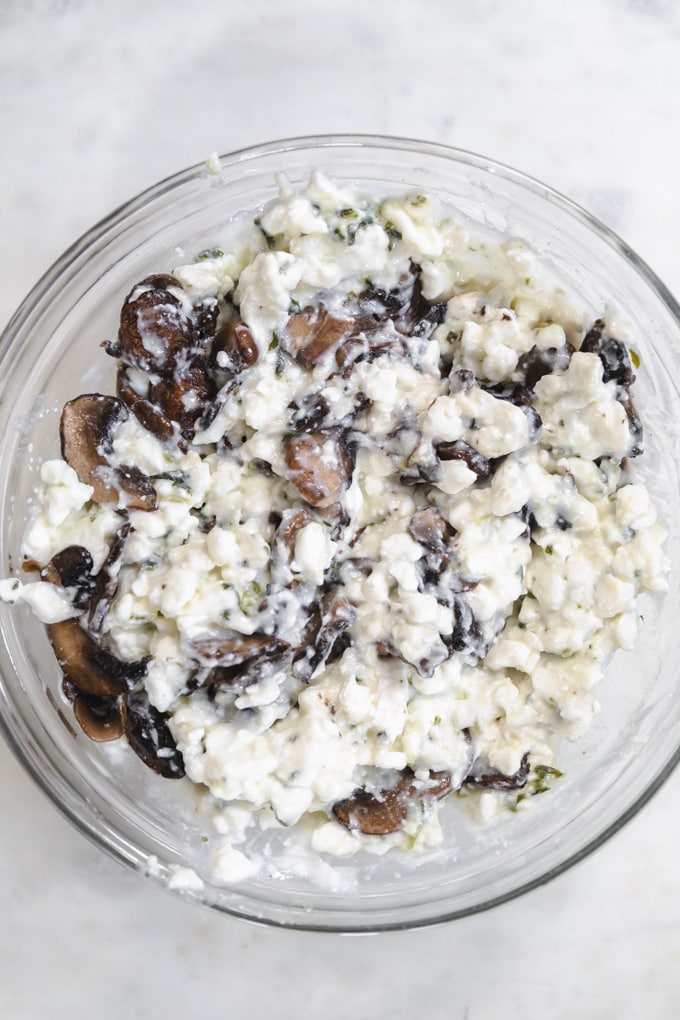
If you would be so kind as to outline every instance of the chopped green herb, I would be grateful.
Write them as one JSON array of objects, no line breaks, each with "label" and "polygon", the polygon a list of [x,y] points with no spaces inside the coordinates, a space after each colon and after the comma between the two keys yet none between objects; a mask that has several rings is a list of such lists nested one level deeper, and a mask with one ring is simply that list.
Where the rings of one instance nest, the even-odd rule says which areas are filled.
[{"label": "chopped green herb", "polygon": [[223,257],[225,252],[221,249],[216,247],[204,250],[197,255],[196,260],[198,262],[216,258]]},{"label": "chopped green herb", "polygon": [[637,353],[633,348],[629,348],[630,357],[634,367],[637,369],[639,369],[641,363],[641,359]]},{"label": "chopped green herb", "polygon": [[263,591],[259,584],[254,581],[249,588],[244,589],[238,596],[239,608],[244,615],[250,615],[259,603],[263,595]]}]

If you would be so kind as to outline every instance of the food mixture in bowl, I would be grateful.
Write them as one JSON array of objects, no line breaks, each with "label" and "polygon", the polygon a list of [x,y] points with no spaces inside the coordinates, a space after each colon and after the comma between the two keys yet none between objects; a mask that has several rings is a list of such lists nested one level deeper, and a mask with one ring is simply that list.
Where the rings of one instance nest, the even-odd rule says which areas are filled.
[{"label": "food mixture in bowl", "polygon": [[279,196],[245,228],[223,231],[229,242],[134,284],[105,348],[117,362],[117,394],[87,393],[67,402],[61,418],[62,459],[43,463],[37,508],[24,539],[25,567],[41,579],[1,582],[4,599],[27,601],[47,625],[76,719],[93,740],[125,738],[146,763],[169,779],[187,777],[200,787],[221,838],[214,876],[227,882],[256,873],[261,859],[247,851],[252,828],[294,827],[315,851],[338,856],[431,846],[441,839],[438,815],[455,801],[485,819],[502,810],[522,810],[559,778],[559,739],[583,734],[597,709],[596,688],[613,651],[633,646],[638,626],[637,595],[666,590],[665,536],[646,488],[634,476],[644,437],[632,390],[636,359],[605,314],[593,319],[549,277],[521,242],[476,236],[436,196],[417,192],[377,199],[315,174],[303,191],[280,182]]}]

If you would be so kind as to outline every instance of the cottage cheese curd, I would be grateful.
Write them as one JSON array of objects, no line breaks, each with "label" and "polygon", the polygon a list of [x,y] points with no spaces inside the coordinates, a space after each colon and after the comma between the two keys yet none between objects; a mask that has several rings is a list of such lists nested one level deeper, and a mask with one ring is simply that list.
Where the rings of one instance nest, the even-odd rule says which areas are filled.
[{"label": "cottage cheese curd", "polygon": [[[235,251],[211,249],[166,277],[149,277],[128,295],[112,353],[118,360],[118,398],[91,397],[76,409],[98,428],[94,468],[77,469],[70,425],[62,420],[63,459],[43,464],[37,512],[25,536],[24,555],[44,572],[40,584],[5,583],[0,597],[25,600],[54,629],[50,634],[86,731],[105,718],[108,736],[126,732],[136,750],[204,787],[222,844],[214,859],[217,878],[234,881],[258,870],[247,849],[252,826],[297,826],[317,851],[332,855],[436,843],[441,838],[437,817],[447,800],[477,801],[485,814],[518,804],[559,777],[559,738],[583,734],[597,709],[596,688],[612,651],[633,646],[637,628],[636,596],[666,590],[665,536],[646,487],[635,481],[629,462],[640,452],[643,433],[631,398],[632,372],[628,351],[601,320],[590,324],[520,242],[474,237],[435,196],[413,193],[376,201],[315,174],[302,192],[280,181],[280,192]],[[119,685],[85,690],[61,647],[76,626],[117,664]],[[79,547],[78,571],[54,559],[67,547]],[[148,707],[132,709],[144,691]]]}]

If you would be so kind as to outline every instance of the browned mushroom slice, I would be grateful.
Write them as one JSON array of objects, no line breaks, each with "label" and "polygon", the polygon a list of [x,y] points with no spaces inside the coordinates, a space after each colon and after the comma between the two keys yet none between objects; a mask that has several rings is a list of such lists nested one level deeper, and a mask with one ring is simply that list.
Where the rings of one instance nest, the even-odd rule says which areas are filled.
[{"label": "browned mushroom slice", "polygon": [[342,593],[340,587],[336,586],[324,595],[318,608],[318,615],[314,621],[314,634],[309,636],[310,642],[302,657],[295,662],[294,671],[299,678],[309,680],[320,666],[327,662],[334,650],[336,643],[352,624],[356,616],[356,609]]},{"label": "browned mushroom slice", "polygon": [[403,274],[398,282],[397,286],[388,291],[382,288],[370,285],[359,295],[359,304],[363,314],[371,314],[375,318],[381,320],[389,318],[403,325],[407,323],[413,324],[421,297],[420,275],[419,268],[412,262],[407,272]]},{"label": "browned mushroom slice", "polygon": [[213,342],[210,356],[211,364],[226,368],[237,374],[251,367],[257,362],[259,355],[259,349],[248,326],[241,320],[227,322],[218,332]]},{"label": "browned mushroom slice", "polygon": [[453,626],[451,634],[442,637],[451,655],[455,652],[472,655],[475,659],[480,660],[484,658],[492,640],[485,636],[469,604],[459,593],[460,589],[466,590],[464,579],[456,577],[452,585]]},{"label": "browned mushroom slice", "polygon": [[71,618],[66,620],[48,625],[47,630],[58,662],[67,680],[79,691],[99,697],[111,697],[124,693],[140,681],[146,671],[147,659],[136,662],[124,662],[100,647],[80,625],[77,619]]},{"label": "browned mushroom slice", "polygon": [[275,542],[283,560],[288,564],[292,561],[295,551],[295,543],[299,532],[315,519],[311,511],[307,507],[299,506],[287,509],[283,513],[276,532]]},{"label": "browned mushroom slice", "polygon": [[184,311],[179,300],[164,287],[153,286],[160,279],[156,277],[143,282],[133,289],[124,304],[121,312],[118,345],[124,363],[147,372],[165,373],[173,369],[179,356],[193,346],[195,338],[193,324]]},{"label": "browned mushroom slice", "polygon": [[199,427],[203,429],[208,429],[216,419],[218,415],[229,399],[237,390],[238,386],[238,382],[235,378],[231,378],[220,388],[215,397],[205,408],[199,422]]},{"label": "browned mushroom slice", "polygon": [[129,381],[125,367],[121,367],[118,372],[117,381],[117,392],[119,397],[126,405],[142,426],[163,442],[178,442],[179,447],[186,450],[186,444],[178,435],[178,430],[164,413],[147,399],[136,393]]},{"label": "browned mushroom slice", "polygon": [[373,794],[361,786],[350,797],[335,804],[332,810],[337,820],[349,830],[357,830],[366,835],[383,835],[397,831],[402,827],[412,807],[420,800],[438,800],[450,793],[453,788],[450,773],[430,771],[428,780],[424,782],[417,780],[413,771],[409,767],[402,772],[397,784]]},{"label": "browned mushroom slice", "polygon": [[331,429],[300,433],[284,437],[282,446],[289,479],[307,502],[316,507],[327,507],[337,502],[350,482],[353,466],[344,435],[340,429]]},{"label": "browned mushroom slice", "polygon": [[74,716],[85,733],[89,738],[97,742],[104,742],[118,739],[125,733],[125,719],[124,700],[123,696],[108,698],[102,698],[80,692],[75,698],[73,705]]},{"label": "browned mushroom slice", "polygon": [[193,639],[191,646],[198,660],[204,664],[221,666],[227,668],[239,665],[253,659],[274,655],[288,649],[289,645],[284,641],[274,636],[258,633],[246,635],[234,631],[221,637]]},{"label": "browned mushroom slice", "polygon": [[631,437],[631,447],[627,456],[634,457],[640,455],[643,438],[642,424],[634,406],[630,389],[635,379],[630,357],[626,345],[605,332],[605,322],[601,319],[597,319],[586,335],[580,348],[582,352],[598,354],[603,367],[602,379],[605,383],[611,380],[615,380],[617,400],[623,405],[628,420]]},{"label": "browned mushroom slice", "polygon": [[215,297],[205,296],[195,301],[192,308],[192,316],[194,323],[198,340],[201,341],[206,341],[215,336],[219,314],[219,304]]},{"label": "browned mushroom slice", "polygon": [[388,355],[403,356],[403,350],[397,334],[392,337],[386,337],[383,331],[372,331],[366,330],[348,337],[336,352],[335,359],[343,378],[348,378],[351,374],[355,365],[361,362],[371,362]]},{"label": "browned mushroom slice", "polygon": [[155,708],[149,701],[146,692],[140,691],[129,695],[127,699],[125,729],[131,748],[147,766],[165,778],[176,779],[182,778],[185,774],[183,757],[178,749],[168,726],[168,716]]},{"label": "browned mushroom slice", "polygon": [[193,364],[185,368],[180,375],[176,374],[167,378],[162,378],[151,386],[150,399],[153,404],[159,407],[163,415],[170,420],[177,423],[183,435],[188,438],[191,434],[196,421],[202,414],[207,403],[213,395],[209,377],[203,362],[197,359]]},{"label": "browned mushroom slice", "polygon": [[526,784],[530,770],[529,755],[525,752],[518,769],[515,773],[508,775],[487,767],[474,766],[465,779],[463,784],[477,788],[486,788],[498,790],[513,790],[523,788]]},{"label": "browned mushroom slice", "polygon": [[331,315],[326,307],[322,305],[317,307],[307,307],[289,319],[282,344],[283,349],[299,364],[307,368],[313,367],[322,355],[340,341],[348,336],[354,330],[354,321],[338,319]]},{"label": "browned mushroom slice", "polygon": [[604,319],[597,319],[586,334],[582,342],[580,350],[586,353],[594,353],[599,357],[603,368],[603,381],[607,382],[614,379],[619,386],[630,386],[635,379],[629,354],[625,344],[606,333]]},{"label": "browned mushroom slice", "polygon": [[444,519],[438,509],[434,506],[420,507],[414,514],[409,524],[408,531],[412,538],[426,548],[438,552],[443,551],[456,533],[455,529]]},{"label": "browned mushroom slice", "polygon": [[84,546],[71,545],[56,553],[46,567],[41,570],[41,578],[46,581],[72,590],[71,601],[74,607],[81,610],[86,609],[89,604],[94,585],[94,579],[92,574],[93,564],[92,556]]},{"label": "browned mushroom slice", "polygon": [[458,440],[451,442],[439,442],[435,448],[437,456],[441,461],[461,460],[472,471],[479,477],[486,478],[490,472],[490,464],[488,459],[463,440]]},{"label": "browned mushroom slice", "polygon": [[570,359],[574,352],[573,346],[567,342],[561,347],[544,348],[536,346],[521,356],[518,362],[518,369],[524,376],[524,382],[527,388],[533,390],[537,382],[547,374],[562,373],[569,367]]},{"label": "browned mushroom slice", "polygon": [[156,509],[156,494],[148,477],[135,467],[127,465],[112,467],[107,459],[112,449],[112,433],[115,425],[127,416],[127,411],[123,403],[115,397],[98,394],[84,394],[66,403],[61,416],[60,428],[62,455],[64,459],[76,472],[81,480],[93,487],[93,500],[98,503],[115,503],[119,508],[144,510],[148,511]]},{"label": "browned mushroom slice", "polygon": [[168,290],[169,286],[182,290],[182,285],[178,279],[171,274],[156,273],[146,277],[132,288],[126,299],[127,301],[138,289],[147,288],[157,290]]},{"label": "browned mushroom slice", "polygon": [[217,692],[225,689],[235,693],[242,692],[252,685],[270,677],[276,673],[286,670],[292,660],[292,649],[287,648],[277,653],[264,656],[258,656],[230,666],[215,666],[210,669],[203,668],[198,670],[187,684],[187,688],[190,693],[198,689],[206,689],[210,698],[214,698]]},{"label": "browned mushroom slice", "polygon": [[290,428],[295,431],[307,431],[321,428],[330,412],[330,407],[326,398],[321,393],[312,393],[305,396],[298,402],[294,401],[287,406],[293,412],[290,419]]},{"label": "browned mushroom slice", "polygon": [[124,520],[118,530],[112,538],[108,553],[94,581],[89,604],[90,608],[88,624],[91,634],[96,637],[100,632],[106,614],[118,588],[118,579],[122,563],[125,545],[130,529],[130,524],[128,520]]},{"label": "browned mushroom slice", "polygon": [[375,642],[376,651],[379,657],[393,657],[416,669],[419,675],[428,678],[432,677],[435,668],[448,659],[450,655],[443,637],[439,643],[439,647],[434,647],[427,653],[415,661],[406,657],[390,639],[384,638]]}]

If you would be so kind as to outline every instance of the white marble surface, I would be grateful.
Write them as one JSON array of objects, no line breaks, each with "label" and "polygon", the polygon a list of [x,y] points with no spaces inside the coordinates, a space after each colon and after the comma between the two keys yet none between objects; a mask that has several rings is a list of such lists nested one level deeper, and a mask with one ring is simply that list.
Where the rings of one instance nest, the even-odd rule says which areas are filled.
[{"label": "white marble surface", "polygon": [[[390,133],[433,139],[488,154],[546,180],[592,210],[630,242],[678,295],[680,270],[676,239],[680,221],[680,5],[673,0],[524,0],[348,0],[332,5],[315,0],[200,0],[117,0],[0,0],[0,321],[4,322],[38,276],[81,231],[138,190],[211,152],[291,135],[333,131]],[[260,929],[180,902],[112,862],[70,828],[0,745],[0,1016],[20,1020],[39,1018],[264,1017],[505,1019],[674,1018],[680,1015],[680,773],[613,841],[556,881],[492,912],[431,930],[366,938],[346,938]]]}]

